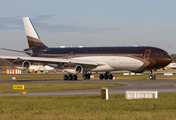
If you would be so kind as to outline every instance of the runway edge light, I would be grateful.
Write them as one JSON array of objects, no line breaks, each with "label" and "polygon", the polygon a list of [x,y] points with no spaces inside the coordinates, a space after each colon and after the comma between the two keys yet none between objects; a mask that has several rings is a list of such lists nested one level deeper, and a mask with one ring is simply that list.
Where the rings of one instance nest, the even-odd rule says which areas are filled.
[{"label": "runway edge light", "polygon": [[22,96],[26,96],[26,92],[22,92]]}]

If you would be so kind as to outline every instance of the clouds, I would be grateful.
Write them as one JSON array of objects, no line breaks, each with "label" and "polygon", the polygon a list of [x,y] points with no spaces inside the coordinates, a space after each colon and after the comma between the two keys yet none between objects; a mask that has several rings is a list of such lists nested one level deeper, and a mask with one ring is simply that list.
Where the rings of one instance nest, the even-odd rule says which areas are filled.
[{"label": "clouds", "polygon": [[[119,28],[103,27],[95,27],[89,26],[71,25],[57,24],[53,25],[49,23],[43,22],[40,21],[45,20],[46,20],[50,18],[57,16],[55,15],[40,15],[33,18],[30,18],[30,19],[32,22],[37,31],[41,31],[54,32],[72,32],[89,33],[102,33],[108,31],[113,31],[120,30]],[[1,30],[16,29],[24,29],[21,17],[2,17],[4,18],[0,18],[0,28]]]},{"label": "clouds", "polygon": [[89,33],[101,33],[107,31],[116,30],[120,30],[117,28],[97,28],[88,26],[84,26],[68,25],[51,25],[47,23],[37,23],[37,29],[40,28],[38,29],[44,30],[50,32],[74,32]]},{"label": "clouds", "polygon": [[[28,1],[23,0],[15,1],[6,0],[6,1],[1,2],[0,7],[1,14],[0,19],[0,29],[1,47],[8,47],[10,42],[10,41],[14,41],[10,47],[17,49],[18,44],[15,40],[19,40],[17,42],[24,45],[18,47],[21,49],[27,46],[26,39],[22,17],[30,17],[33,24],[40,36],[43,41],[49,46],[61,45],[70,46],[77,46],[81,45],[85,46],[124,45],[135,45],[133,44],[143,45],[145,44],[154,46],[158,45],[162,48],[168,48],[168,45],[175,45],[176,34],[175,36],[176,28],[176,15],[175,17],[176,6],[175,8],[176,1],[172,0],[170,2],[166,1],[158,1],[160,0],[152,1],[145,1],[137,0],[133,1],[129,0],[123,1],[111,1],[99,0],[95,1],[91,0],[87,1],[78,0],[70,1],[56,0],[48,1],[46,0]],[[174,52],[176,48],[172,47]]]},{"label": "clouds", "polygon": [[23,24],[22,23],[21,19],[16,17],[1,17],[0,20],[0,28],[1,30],[16,29],[22,29]]}]

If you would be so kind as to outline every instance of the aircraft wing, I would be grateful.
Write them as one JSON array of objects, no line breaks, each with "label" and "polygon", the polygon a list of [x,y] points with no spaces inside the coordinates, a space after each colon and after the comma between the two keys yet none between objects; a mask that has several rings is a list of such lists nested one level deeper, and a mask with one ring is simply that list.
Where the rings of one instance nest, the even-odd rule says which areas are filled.
[{"label": "aircraft wing", "polygon": [[9,56],[0,56],[0,58],[2,58],[8,60],[19,60],[17,59],[26,60],[31,62],[35,62],[48,63],[73,63],[83,65],[92,65],[94,66],[106,64],[100,61],[99,62],[97,61],[87,60],[75,59],[73,58],[69,59],[53,58],[36,57],[25,57]]}]

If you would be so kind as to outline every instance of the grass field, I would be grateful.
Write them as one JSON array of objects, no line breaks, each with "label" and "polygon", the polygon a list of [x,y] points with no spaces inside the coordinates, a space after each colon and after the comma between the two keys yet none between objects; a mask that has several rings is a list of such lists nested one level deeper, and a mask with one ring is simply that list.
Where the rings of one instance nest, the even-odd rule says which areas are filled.
[{"label": "grass field", "polygon": [[33,119],[38,120],[50,120],[48,119],[56,120],[60,119],[69,120],[176,120],[176,93],[170,93],[164,94],[159,93],[158,99],[144,99],[130,100],[126,100],[124,94],[110,95],[110,100],[101,100],[99,95],[90,95],[68,96],[18,96],[4,97],[0,97],[0,120],[12,120],[16,119],[20,120],[22,119],[29,120]]},{"label": "grass field", "polygon": [[[57,96],[10,96],[0,97],[0,120],[20,120],[22,119],[29,120],[33,119],[38,120],[51,120],[49,119],[56,120],[60,119],[69,120],[176,120],[176,93],[160,93],[157,99],[144,99],[130,100],[126,100],[124,94],[110,95],[108,100],[101,100],[100,95],[91,95]],[[117,84],[113,85],[114,84],[80,84],[72,83],[74,84],[36,83],[24,83],[25,87],[25,92],[36,91],[44,91],[67,90],[94,88],[109,87],[118,86]],[[62,79],[63,75],[1,75],[0,78],[5,80],[13,78],[11,77],[17,77],[15,78],[21,80],[38,79],[36,80],[43,79]],[[14,84],[8,83],[0,83],[0,93],[6,93],[10,92],[9,89],[12,89],[12,92],[21,92],[24,90],[13,90],[12,88]],[[137,75],[133,76],[113,75],[118,79],[148,79],[149,75]],[[176,78],[176,75],[170,76],[156,75],[157,79],[172,79]],[[95,79],[97,79],[99,75],[95,75]],[[79,75],[79,79],[83,78]]]},{"label": "grass field", "polygon": [[[0,86],[0,93],[9,93],[11,88],[11,92],[21,92],[23,91],[28,92],[45,91],[54,91],[65,90],[69,90],[86,89],[96,88],[107,87],[123,86],[126,84],[119,84],[121,85],[115,84],[85,84],[69,83],[20,83],[16,84],[10,83],[1,83]],[[24,85],[25,87],[25,89],[23,90],[15,90],[13,89],[13,85]]]},{"label": "grass field", "polygon": [[[48,79],[52,80],[63,79],[63,75],[59,75],[53,74],[55,75],[48,74],[50,75],[44,75],[35,74],[31,75],[0,75],[0,80],[9,80],[13,78],[11,77],[16,77],[16,79],[21,80],[38,80],[42,79],[43,80]],[[149,79],[149,74],[139,75],[122,75],[114,74],[115,79]],[[159,79],[175,79],[176,77],[176,75],[175,74],[171,76],[165,76],[162,74],[156,74],[156,78]],[[94,78],[90,78],[92,79],[90,80],[99,79],[99,75],[94,75]],[[78,75],[78,79],[81,80],[82,80],[82,75]]]}]

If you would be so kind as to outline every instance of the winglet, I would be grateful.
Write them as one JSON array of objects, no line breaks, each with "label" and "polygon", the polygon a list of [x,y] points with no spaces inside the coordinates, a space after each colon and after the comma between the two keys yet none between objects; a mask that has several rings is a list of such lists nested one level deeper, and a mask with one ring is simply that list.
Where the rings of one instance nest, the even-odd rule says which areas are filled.
[{"label": "winglet", "polygon": [[35,46],[41,48],[47,48],[47,46],[43,44],[43,43],[40,39],[40,38],[30,20],[29,17],[23,17],[23,21],[24,25],[27,38],[29,46],[29,48],[31,48]]}]

